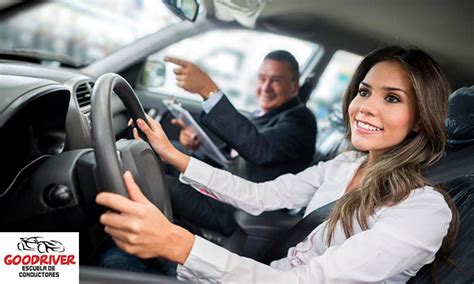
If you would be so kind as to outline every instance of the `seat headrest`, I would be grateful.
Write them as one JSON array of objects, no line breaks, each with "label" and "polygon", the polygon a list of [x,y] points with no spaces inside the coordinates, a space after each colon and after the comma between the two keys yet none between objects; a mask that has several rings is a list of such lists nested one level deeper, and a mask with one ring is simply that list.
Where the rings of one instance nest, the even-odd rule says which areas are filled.
[{"label": "seat headrest", "polygon": [[453,92],[449,97],[448,115],[445,122],[447,134],[447,144],[453,147],[466,146],[474,142],[474,86],[460,88]]}]

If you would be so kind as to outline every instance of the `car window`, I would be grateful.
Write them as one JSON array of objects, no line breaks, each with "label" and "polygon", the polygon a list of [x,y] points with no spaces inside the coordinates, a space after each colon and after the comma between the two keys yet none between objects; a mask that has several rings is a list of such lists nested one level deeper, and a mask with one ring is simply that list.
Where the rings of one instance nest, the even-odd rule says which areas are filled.
[{"label": "car window", "polygon": [[307,105],[313,112],[317,119],[318,129],[316,144],[316,148],[315,161],[326,160],[339,152],[344,146],[344,131],[342,119],[341,99],[352,77],[354,72],[362,57],[358,55],[344,51],[336,51],[322,74],[316,87],[311,95]]},{"label": "car window", "polygon": [[[153,69],[154,64],[166,55],[174,56],[191,61],[199,66],[209,74],[230,100],[237,109],[248,111],[254,111],[256,106],[255,93],[258,69],[265,55],[269,52],[276,49],[285,49],[292,53],[300,64],[301,71],[309,64],[317,64],[311,58],[315,57],[320,48],[317,44],[285,36],[262,32],[243,30],[226,30],[224,31],[213,31],[187,39],[172,45],[150,56],[146,65],[143,78],[149,78],[149,72],[160,73],[164,70],[157,71]],[[177,87],[172,70],[177,66],[166,62],[166,71],[163,79],[159,79],[160,83],[153,86],[145,83],[141,84],[146,90],[163,94],[191,99],[200,100],[199,96],[190,94]]]},{"label": "car window", "polygon": [[87,64],[104,57],[108,54],[143,37],[180,21],[178,17],[174,16],[169,10],[164,8],[161,1],[151,0],[126,1],[108,0],[95,1],[85,0],[67,1],[63,0],[42,3],[34,9],[29,9],[6,20],[0,20],[0,50],[6,51],[34,50],[42,54],[46,53],[59,58],[66,58],[75,62],[79,66]]},{"label": "car window", "polygon": [[320,130],[329,126],[328,115],[335,108],[340,107],[342,96],[351,79],[354,72],[362,57],[356,54],[340,50],[335,52],[329,63],[326,67],[319,80],[318,84],[312,93],[307,103],[308,108],[312,110],[316,117],[318,122],[318,129]]}]

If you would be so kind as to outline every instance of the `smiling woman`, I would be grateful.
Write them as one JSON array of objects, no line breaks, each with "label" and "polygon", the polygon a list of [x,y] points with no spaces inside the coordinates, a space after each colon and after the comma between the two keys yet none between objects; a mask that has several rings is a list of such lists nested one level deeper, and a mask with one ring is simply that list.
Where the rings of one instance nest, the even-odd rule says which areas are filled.
[{"label": "smiling woman", "polygon": [[75,66],[83,66],[102,58],[120,48],[135,41],[140,38],[180,21],[168,10],[161,7],[160,1],[151,0],[123,1],[105,0],[107,1],[52,1],[43,4],[37,9],[31,9],[8,19],[0,21],[0,53],[34,54],[40,58],[44,59],[44,63],[54,61]]},{"label": "smiling woman", "polygon": [[287,257],[274,261],[268,266],[234,254],[169,222],[143,195],[129,171],[123,176],[131,199],[111,193],[99,193],[95,201],[114,210],[101,215],[101,221],[119,248],[142,258],[163,257],[181,264],[178,268],[178,279],[192,281],[255,283],[262,282],[298,283],[371,282],[405,283],[426,264],[433,263],[435,268],[439,261],[445,259],[453,246],[458,226],[458,212],[452,200],[444,190],[431,183],[421,175],[422,168],[430,165],[443,155],[444,145],[444,119],[446,115],[449,85],[438,64],[427,54],[420,50],[392,46],[376,50],[366,56],[356,70],[343,100],[343,111],[348,141],[352,142],[354,151],[343,152],[334,159],[309,168],[295,175],[285,174],[272,181],[261,183],[253,183],[205,164],[178,151],[168,140],[159,123],[151,119],[136,122],[161,158],[175,167],[182,173],[182,180],[189,183],[198,191],[211,193],[214,198],[256,215],[262,212],[283,208],[307,207],[306,215],[333,200],[338,200],[328,219],[317,227],[302,241],[288,250]]},{"label": "smiling woman", "polygon": [[410,132],[415,131],[414,127],[416,122],[416,100],[410,79],[400,63],[385,61],[377,64],[368,72],[364,80],[360,84],[358,94],[351,102],[348,110],[350,118],[352,144],[359,150],[366,151],[369,149],[375,154],[400,143]]}]

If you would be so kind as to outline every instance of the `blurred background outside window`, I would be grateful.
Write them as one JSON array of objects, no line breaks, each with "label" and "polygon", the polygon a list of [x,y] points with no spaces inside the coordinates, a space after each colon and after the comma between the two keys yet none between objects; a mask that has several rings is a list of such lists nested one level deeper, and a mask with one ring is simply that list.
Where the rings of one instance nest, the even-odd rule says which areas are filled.
[{"label": "blurred background outside window", "polygon": [[329,113],[336,111],[341,112],[341,99],[350,81],[357,66],[363,58],[359,55],[340,50],[335,52],[320,78],[318,83],[311,95],[307,103],[308,108],[310,108],[318,119],[318,127],[320,130],[329,126]]},{"label": "blurred background outside window", "polygon": [[335,52],[320,78],[317,86],[310,96],[307,106],[311,109],[317,118],[318,130],[316,142],[316,150],[315,159],[317,160],[330,157],[330,153],[336,154],[340,151],[339,147],[345,147],[341,143],[344,139],[344,128],[342,118],[342,98],[357,66],[362,59],[359,55],[340,50]]},{"label": "blurred background outside window", "polygon": [[71,59],[79,65],[89,64],[138,39],[180,21],[158,0],[66,0],[42,3],[39,7],[27,10],[19,15],[0,22],[0,50],[22,49],[27,50],[39,50],[44,53],[49,53]]}]

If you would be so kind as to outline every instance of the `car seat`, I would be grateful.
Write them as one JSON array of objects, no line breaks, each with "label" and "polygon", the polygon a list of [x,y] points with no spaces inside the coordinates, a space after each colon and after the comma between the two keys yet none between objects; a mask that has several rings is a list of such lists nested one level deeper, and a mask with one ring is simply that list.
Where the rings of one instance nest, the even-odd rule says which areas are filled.
[{"label": "car seat", "polygon": [[300,100],[303,104],[306,104],[312,92],[316,85],[317,81],[317,79],[314,73],[312,73],[308,75],[303,83],[300,87],[298,92],[298,96]]},{"label": "car seat", "polygon": [[[444,186],[453,199],[458,208],[460,215],[460,226],[455,246],[450,258],[454,262],[454,266],[446,263],[442,263],[438,269],[437,274],[437,280],[442,283],[474,283],[474,248],[473,244],[474,240],[474,173],[469,174],[446,183]],[[449,100],[449,109],[448,116],[446,120],[447,140],[447,145],[446,149],[447,155],[463,149],[474,144],[474,86],[459,89],[451,94]],[[432,280],[430,265],[427,265],[418,272],[416,276],[410,279],[408,283],[428,283]]]}]

